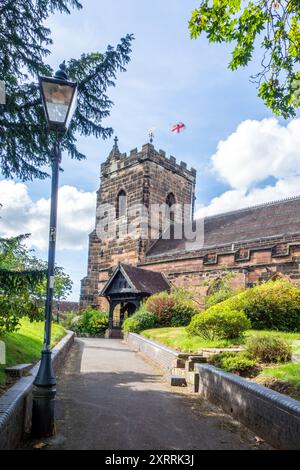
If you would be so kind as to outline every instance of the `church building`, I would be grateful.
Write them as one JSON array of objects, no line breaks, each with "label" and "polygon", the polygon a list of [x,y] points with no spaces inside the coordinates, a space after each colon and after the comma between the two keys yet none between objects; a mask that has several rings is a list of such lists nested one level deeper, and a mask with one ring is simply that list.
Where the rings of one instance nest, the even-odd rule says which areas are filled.
[{"label": "church building", "polygon": [[[287,276],[296,282],[300,277],[300,196],[207,217],[200,222],[201,241],[187,238],[184,230],[176,231],[176,227],[188,224],[193,233],[197,222],[194,218],[196,170],[188,167],[184,162],[178,163],[174,157],[167,157],[163,150],[156,151],[152,143],[144,145],[140,151],[133,149],[129,155],[119,152],[117,138],[107,159],[101,166],[100,187],[97,193],[97,204],[95,228],[89,236],[89,247],[87,276],[82,280],[80,303],[81,307],[91,306],[104,309],[110,304],[110,329],[119,329],[126,315],[133,313],[142,300],[152,293],[170,289],[172,285],[191,289],[201,303],[206,294],[205,280],[220,278],[227,271],[235,274],[233,281],[237,286],[250,286],[279,275]],[[166,218],[170,226],[166,237],[163,225]],[[166,207],[170,209],[165,215],[157,207]],[[115,213],[115,221],[109,217],[111,212]],[[183,208],[189,208],[188,216]]]}]

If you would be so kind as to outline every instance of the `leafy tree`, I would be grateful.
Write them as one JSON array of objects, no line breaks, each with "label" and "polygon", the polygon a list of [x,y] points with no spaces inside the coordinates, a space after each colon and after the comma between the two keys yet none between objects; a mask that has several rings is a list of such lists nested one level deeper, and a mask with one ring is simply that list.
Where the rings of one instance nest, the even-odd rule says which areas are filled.
[{"label": "leafy tree", "polygon": [[300,69],[299,65],[300,57],[300,0],[201,0],[199,8],[194,10],[189,24],[190,33],[192,38],[197,38],[205,32],[209,42],[218,43],[235,43],[229,67],[232,70],[248,65],[253,57],[253,52],[260,47],[263,52],[261,63],[261,69],[251,79],[258,84],[259,95],[273,112],[286,118],[294,116],[300,103]]},{"label": "leafy tree", "polygon": [[[49,152],[52,148],[53,138],[47,131],[37,83],[37,74],[51,76],[54,72],[46,62],[46,58],[50,53],[48,47],[52,44],[51,31],[43,25],[48,16],[57,11],[70,14],[72,8],[78,9],[83,8],[78,0],[1,0],[0,7],[0,79],[6,82],[6,105],[0,105],[0,166],[5,177],[17,176],[22,180],[37,178],[45,178],[47,174],[43,167],[49,162]],[[79,59],[72,59],[67,63],[70,79],[78,82],[78,106],[70,127],[62,142],[62,149],[67,151],[72,158],[81,159],[86,158],[76,147],[76,134],[106,138],[112,135],[112,128],[102,127],[102,120],[107,117],[113,104],[107,95],[107,87],[114,86],[117,72],[125,70],[125,65],[129,62],[133,35],[126,35],[115,48],[108,46],[105,53],[98,52],[83,54]]]},{"label": "leafy tree", "polygon": [[[16,237],[0,239],[0,334],[6,332],[13,331],[17,328],[20,317],[27,316],[32,320],[36,320],[42,318],[44,311],[44,307],[46,295],[46,279],[47,263],[35,257],[31,250],[26,247],[25,242],[29,235],[27,234]],[[54,295],[54,299],[63,300],[71,291],[73,283],[69,276],[65,273],[61,267],[55,267]]]},{"label": "leafy tree", "polygon": [[[57,316],[57,322],[59,322],[59,314],[60,302],[67,299],[68,295],[71,293],[73,285],[73,281],[67,273],[65,273],[62,267],[56,266],[55,268],[54,283],[53,294],[53,298],[56,302]],[[42,309],[44,311],[44,304],[46,299],[47,287],[47,281],[46,276],[41,283],[39,283],[36,289],[37,294],[41,301]],[[42,269],[42,266],[46,272],[47,268],[47,263],[38,260],[39,264]]]},{"label": "leafy tree", "polygon": [[24,243],[28,235],[21,235],[21,236],[5,239],[0,239],[0,334],[7,332],[13,331],[17,328],[20,317],[27,316],[31,319],[36,318],[39,313],[39,302],[34,294],[35,290],[43,280],[46,274],[44,270],[38,269],[33,264]]},{"label": "leafy tree", "polygon": [[73,281],[72,280],[68,274],[64,272],[63,268],[58,266],[55,268],[54,289],[54,299],[58,301],[59,302],[62,300],[66,300],[69,294],[71,293],[73,285]]}]

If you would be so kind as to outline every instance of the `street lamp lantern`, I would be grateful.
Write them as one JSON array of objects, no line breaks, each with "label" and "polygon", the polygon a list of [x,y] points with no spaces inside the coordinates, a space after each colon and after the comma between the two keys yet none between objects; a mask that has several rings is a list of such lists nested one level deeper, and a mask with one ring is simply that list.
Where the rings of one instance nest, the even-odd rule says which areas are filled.
[{"label": "street lamp lantern", "polygon": [[54,434],[55,427],[54,422],[54,401],[56,393],[56,381],[52,366],[51,339],[52,312],[55,266],[56,235],[57,225],[57,209],[59,174],[61,158],[61,140],[69,126],[76,107],[77,83],[68,81],[68,77],[65,62],[63,62],[53,78],[45,77],[39,77],[40,90],[46,118],[49,130],[55,132],[55,138],[54,147],[50,154],[52,171],[51,188],[51,200],[47,275],[47,287],[45,307],[45,317],[44,338],[43,347],[39,369],[34,381],[33,396],[32,425],[32,436],[41,438],[48,437]]},{"label": "street lamp lantern", "polygon": [[77,101],[77,82],[68,81],[65,62],[63,62],[53,78],[49,77],[39,77],[40,91],[46,118],[49,129],[58,132],[63,132],[67,130],[69,126],[75,110]]}]

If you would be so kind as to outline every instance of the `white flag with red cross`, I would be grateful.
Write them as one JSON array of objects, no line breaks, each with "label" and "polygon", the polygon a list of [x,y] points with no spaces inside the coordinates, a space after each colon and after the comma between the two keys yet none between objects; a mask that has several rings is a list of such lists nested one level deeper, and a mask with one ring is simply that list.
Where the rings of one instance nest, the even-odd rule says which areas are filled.
[{"label": "white flag with red cross", "polygon": [[186,125],[184,123],[180,122],[179,123],[172,125],[171,130],[172,133],[174,134],[178,134],[185,130],[186,129]]}]

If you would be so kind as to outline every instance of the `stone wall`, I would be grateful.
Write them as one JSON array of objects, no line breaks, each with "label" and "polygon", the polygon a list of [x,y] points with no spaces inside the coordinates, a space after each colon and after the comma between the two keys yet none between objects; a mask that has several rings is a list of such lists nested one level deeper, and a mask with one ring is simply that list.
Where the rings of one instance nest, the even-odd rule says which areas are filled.
[{"label": "stone wall", "polygon": [[300,450],[300,402],[289,397],[212,366],[201,362],[201,358],[179,353],[179,352],[136,334],[130,333],[126,338],[129,345],[134,349],[141,352],[159,364],[169,374],[175,371],[185,378],[187,383],[191,385],[193,390],[202,397],[219,406],[226,412],[245,425],[277,449],[294,450]]},{"label": "stone wall", "polygon": [[[30,370],[29,375],[21,378],[4,394],[0,398],[0,450],[11,450],[17,448],[21,441],[25,433],[30,432],[32,411],[32,393],[33,383],[39,367],[39,363]],[[53,369],[57,375],[64,362],[67,354],[74,340],[74,332],[69,332],[57,345],[52,352],[52,359]]]},{"label": "stone wall", "polygon": [[[129,156],[120,153],[115,147],[106,161],[101,167],[101,184],[97,194],[97,208],[106,204],[116,207],[118,195],[121,190],[125,191],[127,200],[127,208],[131,208],[139,203],[148,208],[153,204],[165,204],[168,194],[173,193],[178,204],[193,204],[196,173],[194,169],[189,171],[184,163],[178,164],[172,156],[169,160],[163,151],[157,152],[151,144],[145,144],[140,152],[135,149],[131,151]],[[100,240],[97,230],[101,223],[101,216],[97,210],[95,225],[96,229],[89,235],[88,276],[82,280],[81,299],[81,307],[91,305],[102,308],[106,305],[105,301],[99,297],[99,293],[102,289],[119,262],[130,264],[136,266],[144,257],[145,252],[151,243],[153,236],[158,237],[159,233],[150,232],[150,220],[145,220],[139,213],[128,211],[127,216],[119,217],[117,231],[108,229],[104,240]],[[134,221],[135,239],[129,236],[124,239],[119,235],[123,227],[130,227]],[[141,230],[147,231],[147,240],[141,240]]]},{"label": "stone wall", "polygon": [[[221,247],[217,249],[174,256],[161,256],[153,259],[149,258],[137,265],[140,267],[162,272],[174,286],[184,287],[193,291],[197,300],[203,305],[207,289],[202,283],[222,276],[228,271],[235,275],[232,281],[234,288],[243,288],[270,279],[276,275],[281,274],[297,285],[300,285],[300,236],[292,236],[289,241],[286,236],[285,251],[281,251],[281,239],[271,240],[264,240],[264,243],[254,242],[239,246]],[[209,264],[206,257],[209,253],[211,256]]]},{"label": "stone wall", "polygon": [[204,398],[223,408],[228,413],[254,431],[255,433],[277,449],[290,450],[300,450],[300,402],[281,394],[249,381],[230,373],[227,373],[210,365],[202,364],[195,364],[195,369],[199,376],[199,389],[198,393]]},{"label": "stone wall", "polygon": [[167,372],[171,372],[172,368],[176,367],[176,362],[182,360],[188,359],[189,355],[187,354],[181,353],[165,346],[155,342],[149,339],[133,333],[129,333],[125,339],[130,346],[137,351],[141,352],[146,355],[158,364]]}]

